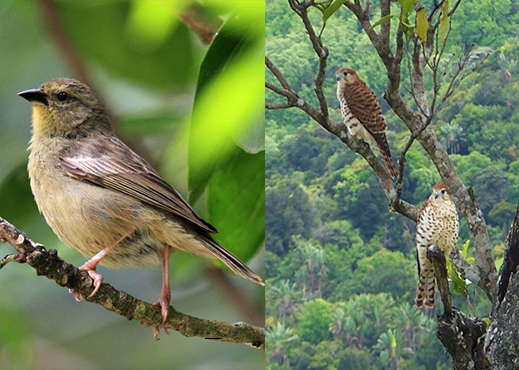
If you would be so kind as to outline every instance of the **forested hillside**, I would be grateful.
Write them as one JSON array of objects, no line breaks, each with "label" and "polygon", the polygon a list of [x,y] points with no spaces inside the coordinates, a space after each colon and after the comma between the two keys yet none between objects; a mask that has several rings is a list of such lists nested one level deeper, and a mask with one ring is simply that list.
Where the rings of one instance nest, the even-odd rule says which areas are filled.
[{"label": "forested hillside", "polygon": [[[401,215],[389,212],[387,200],[373,171],[362,157],[355,153],[298,109],[266,110],[266,130],[267,332],[269,369],[450,369],[450,359],[436,336],[435,310],[419,310],[413,305],[417,276],[415,256],[415,224]],[[480,67],[464,80],[443,106],[432,125],[448,152],[462,181],[474,189],[486,220],[497,264],[502,260],[505,239],[519,199],[519,65],[519,4],[515,1],[463,0],[452,19],[452,27],[443,63],[455,65],[457,56],[473,44],[471,56],[473,65],[491,53]],[[376,93],[389,127],[387,135],[393,157],[398,158],[409,137],[409,131],[382,98],[387,82],[387,76],[380,60],[354,16],[343,7],[329,21],[322,37],[330,52],[329,64],[324,84],[324,91],[331,109],[330,117],[341,123],[334,73],[340,67],[353,67]],[[268,0],[266,8],[266,53],[284,75],[292,87],[317,105],[313,90],[317,61],[300,19],[291,11],[286,0]],[[415,142],[407,154],[407,164],[403,187],[403,199],[418,207],[429,195],[433,184],[441,179],[422,147]],[[455,306],[482,317],[489,316],[490,304],[479,290],[469,286],[469,299],[457,294],[453,296]],[[471,238],[467,225],[461,221],[458,249]],[[381,17],[377,2],[372,2],[370,10],[372,23]],[[322,15],[315,9],[316,25]],[[275,100],[274,94],[267,92],[267,100]],[[467,256],[475,256],[470,243]],[[404,97],[412,105],[412,98],[409,94]]]}]

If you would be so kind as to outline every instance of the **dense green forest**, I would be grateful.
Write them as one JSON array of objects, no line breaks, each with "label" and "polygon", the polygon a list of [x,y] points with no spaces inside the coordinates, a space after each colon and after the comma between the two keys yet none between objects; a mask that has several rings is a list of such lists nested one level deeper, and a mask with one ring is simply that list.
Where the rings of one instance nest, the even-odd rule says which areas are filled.
[{"label": "dense green forest", "polygon": [[[266,193],[267,357],[268,369],[450,369],[450,359],[436,336],[435,310],[419,310],[413,305],[417,276],[415,256],[415,224],[402,216],[389,212],[386,198],[373,171],[363,159],[296,108],[266,112]],[[519,48],[519,4],[515,1],[463,0],[452,19],[452,28],[443,63],[455,65],[455,57],[473,45],[471,57],[475,63],[490,52],[488,59],[462,83],[445,104],[433,123],[436,133],[448,151],[463,182],[474,189],[486,220],[497,264],[502,260],[505,239],[519,199],[519,102],[518,62]],[[389,127],[387,135],[393,155],[396,159],[409,138],[409,131],[385,102],[382,95],[387,83],[385,69],[354,16],[344,6],[329,21],[322,37],[331,54],[324,85],[333,120],[340,122],[339,104],[335,96],[334,71],[340,67],[353,67],[377,95]],[[300,20],[283,0],[268,0],[266,8],[266,54],[283,73],[293,88],[314,104],[313,85],[318,63]],[[408,152],[403,194],[405,200],[418,206],[429,196],[432,185],[441,179],[425,152],[416,142]],[[490,304],[477,289],[469,287],[469,298],[454,294],[454,305],[481,317],[489,317]],[[462,220],[458,248],[471,239],[467,225]],[[373,2],[369,11],[373,22],[380,18],[380,11]],[[276,101],[275,95],[267,91],[267,100]],[[317,24],[321,14],[316,10],[314,16]],[[474,255],[469,243],[468,255]],[[413,102],[409,93],[404,99]]]}]

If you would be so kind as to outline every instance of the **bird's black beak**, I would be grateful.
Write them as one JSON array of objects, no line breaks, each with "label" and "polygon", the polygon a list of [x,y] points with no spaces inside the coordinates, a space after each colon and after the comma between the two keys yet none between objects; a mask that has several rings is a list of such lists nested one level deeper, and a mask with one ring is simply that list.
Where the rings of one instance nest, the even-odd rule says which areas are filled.
[{"label": "bird's black beak", "polygon": [[340,75],[336,75],[336,79],[338,82],[341,78]]},{"label": "bird's black beak", "polygon": [[42,90],[44,89],[29,89],[31,90],[26,90],[18,93],[19,96],[22,97],[32,103],[38,104],[42,104],[46,106],[48,106],[48,98],[47,94]]}]

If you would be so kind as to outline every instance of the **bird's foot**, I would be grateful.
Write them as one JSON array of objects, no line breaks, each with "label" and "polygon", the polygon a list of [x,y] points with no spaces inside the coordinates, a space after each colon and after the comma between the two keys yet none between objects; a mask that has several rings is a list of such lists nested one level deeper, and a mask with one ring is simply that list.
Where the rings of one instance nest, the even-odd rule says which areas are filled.
[{"label": "bird's foot", "polygon": [[[104,279],[102,275],[100,274],[95,270],[97,263],[92,263],[92,259],[91,261],[87,261],[85,264],[80,267],[79,266],[79,270],[86,272],[87,272],[90,277],[93,281],[94,288],[93,292],[87,297],[89,298],[93,297],[98,291],[99,290]],[[77,300],[76,296],[76,292],[73,292],[74,296]]]},{"label": "bird's foot", "polygon": [[[161,308],[161,313],[163,318],[162,323],[163,326],[168,318],[170,303],[171,295],[168,285],[167,287],[163,287],[160,298],[153,304]],[[159,340],[158,336],[160,332],[160,326],[156,326],[154,329],[154,336],[155,340]],[[169,334],[167,328],[163,327],[164,333]]]}]

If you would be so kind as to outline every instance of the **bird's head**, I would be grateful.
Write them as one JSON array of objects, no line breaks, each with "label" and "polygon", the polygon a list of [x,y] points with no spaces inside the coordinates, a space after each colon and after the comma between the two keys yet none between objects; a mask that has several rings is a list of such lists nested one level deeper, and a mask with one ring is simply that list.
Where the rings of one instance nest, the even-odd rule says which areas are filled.
[{"label": "bird's head", "polygon": [[433,186],[432,191],[430,198],[435,201],[451,201],[449,193],[448,188],[445,184],[440,183]]},{"label": "bird's head", "polygon": [[110,130],[110,124],[103,104],[98,96],[86,85],[76,80],[67,78],[57,78],[44,83],[39,88],[23,91],[17,94],[33,104],[33,134],[37,136],[64,136],[82,134],[94,131]]},{"label": "bird's head", "polygon": [[341,86],[352,84],[353,84],[359,81],[360,79],[356,71],[350,68],[339,68],[336,73],[336,77],[337,83]]}]

